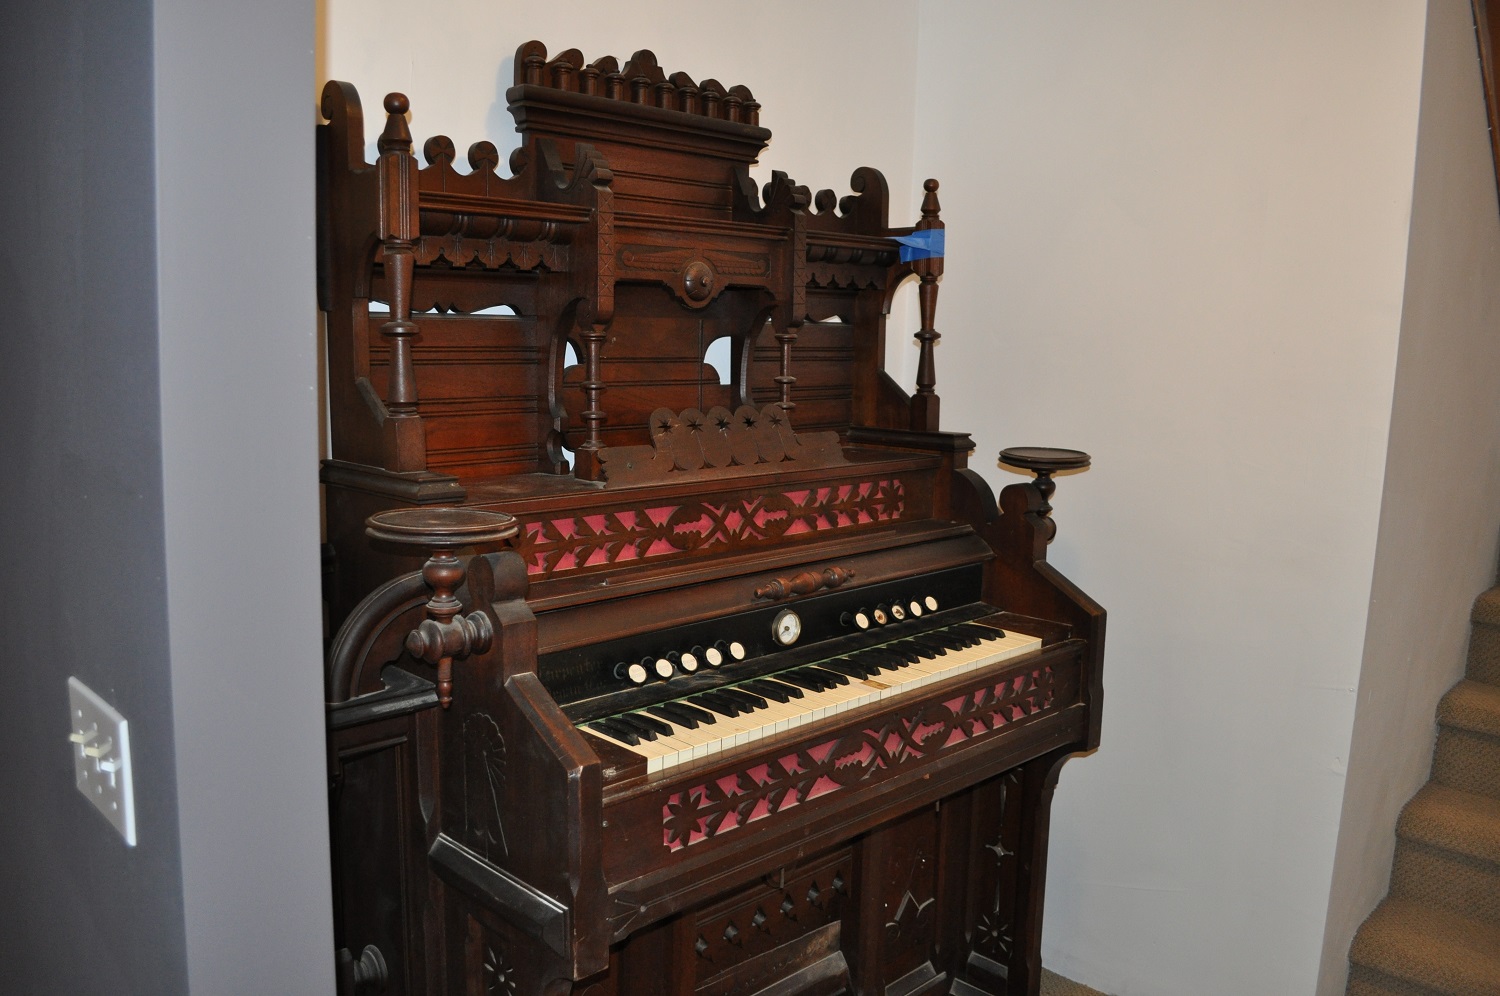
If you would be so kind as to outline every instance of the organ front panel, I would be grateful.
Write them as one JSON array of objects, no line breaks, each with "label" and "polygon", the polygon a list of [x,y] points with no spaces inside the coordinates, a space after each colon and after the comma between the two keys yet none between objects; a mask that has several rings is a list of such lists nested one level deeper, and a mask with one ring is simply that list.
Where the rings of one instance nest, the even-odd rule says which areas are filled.
[{"label": "organ front panel", "polygon": [[[1009,449],[1004,461],[1037,476],[994,494],[968,467],[969,436],[939,428],[936,308],[944,245],[937,181],[927,180],[914,224],[891,225],[885,179],[874,168],[855,171],[849,193],[812,192],[778,172],[759,189],[748,173],[771,139],[750,89],[664,71],[650,52],[594,60],[529,42],[518,48],[508,101],[523,141],[504,171],[492,143],[474,142],[462,170],[451,138],[427,138],[417,159],[404,95],[386,95],[375,163],[365,161],[362,103],[351,85],[328,83],[319,133],[319,300],[326,315],[332,457],[326,464],[329,762],[340,991],[347,994],[1036,994],[1049,805],[1062,761],[1098,745],[1104,611],[1047,563],[1055,472],[1088,465],[1075,450]],[[904,281],[917,283],[919,367],[911,395],[882,371],[891,298]]]}]

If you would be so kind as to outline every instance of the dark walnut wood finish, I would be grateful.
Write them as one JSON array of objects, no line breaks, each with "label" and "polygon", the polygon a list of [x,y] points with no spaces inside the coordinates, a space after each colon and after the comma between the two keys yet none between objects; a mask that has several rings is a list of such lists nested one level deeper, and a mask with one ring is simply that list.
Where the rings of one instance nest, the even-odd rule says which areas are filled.
[{"label": "dark walnut wood finish", "polygon": [[[376,163],[365,163],[362,104],[349,84],[325,87],[319,147],[320,302],[326,313],[333,455],[323,468],[329,543],[329,755],[341,992],[409,994],[1036,994],[1049,803],[1063,760],[1098,745],[1104,611],[1046,562],[1054,471],[1087,465],[1074,451],[1010,450],[1006,459],[1039,475],[995,495],[968,466],[969,436],[940,430],[935,343],[943,228],[936,182],[929,179],[916,225],[891,226],[882,174],[858,169],[849,195],[809,191],[780,173],[758,190],[748,172],[770,139],[750,90],[663,71],[650,52],[592,61],[530,41],[518,50],[509,102],[523,140],[503,174],[494,145],[475,142],[461,172],[454,141],[436,135],[415,156],[405,96],[387,95]],[[599,716],[889,638],[849,621],[871,606],[896,630],[964,623],[1036,635],[1039,648],[664,770],[584,725]],[[898,284],[917,279],[921,318],[917,390],[911,397],[884,373],[885,317]],[[723,633],[749,648],[744,661],[695,673],[675,654]],[[629,661],[672,650],[673,680],[634,687]],[[804,620],[801,644],[776,646],[766,622],[791,608]],[[943,594],[925,622],[887,608],[927,590]],[[722,380],[704,356],[722,338],[731,358]]]}]

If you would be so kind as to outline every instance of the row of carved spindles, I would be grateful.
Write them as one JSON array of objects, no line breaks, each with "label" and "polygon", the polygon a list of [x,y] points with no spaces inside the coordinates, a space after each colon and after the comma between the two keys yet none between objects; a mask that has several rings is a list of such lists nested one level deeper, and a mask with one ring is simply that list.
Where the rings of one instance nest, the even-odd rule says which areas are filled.
[{"label": "row of carved spindles", "polygon": [[570,50],[549,61],[544,47],[532,42],[522,47],[518,54],[518,82],[681,112],[734,123],[758,126],[760,105],[742,84],[727,88],[715,80],[696,81],[680,71],[667,78],[657,64],[654,54],[646,50],[638,51],[622,70],[611,56],[583,66],[578,50]]}]

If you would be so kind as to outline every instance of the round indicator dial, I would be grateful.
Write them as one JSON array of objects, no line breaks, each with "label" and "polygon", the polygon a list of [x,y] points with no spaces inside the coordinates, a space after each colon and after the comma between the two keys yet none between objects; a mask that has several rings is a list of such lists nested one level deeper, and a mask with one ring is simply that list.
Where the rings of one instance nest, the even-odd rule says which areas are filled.
[{"label": "round indicator dial", "polygon": [[772,625],[772,634],[776,641],[783,645],[791,645],[799,639],[802,629],[802,622],[797,612],[791,609],[784,609],[775,616]]}]

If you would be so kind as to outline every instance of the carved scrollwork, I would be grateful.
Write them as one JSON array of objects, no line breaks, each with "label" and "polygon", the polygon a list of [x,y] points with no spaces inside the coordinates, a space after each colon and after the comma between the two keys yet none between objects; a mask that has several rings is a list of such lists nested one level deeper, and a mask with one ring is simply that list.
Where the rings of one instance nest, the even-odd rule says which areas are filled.
[{"label": "carved scrollwork", "polygon": [[677,413],[660,408],[650,417],[651,446],[608,447],[600,453],[608,482],[616,485],[663,482],[682,472],[712,474],[736,467],[793,462],[810,468],[846,464],[835,432],[796,434],[786,411],[775,403],[759,411],[744,405],[733,413],[717,405],[705,413],[693,408]]}]

